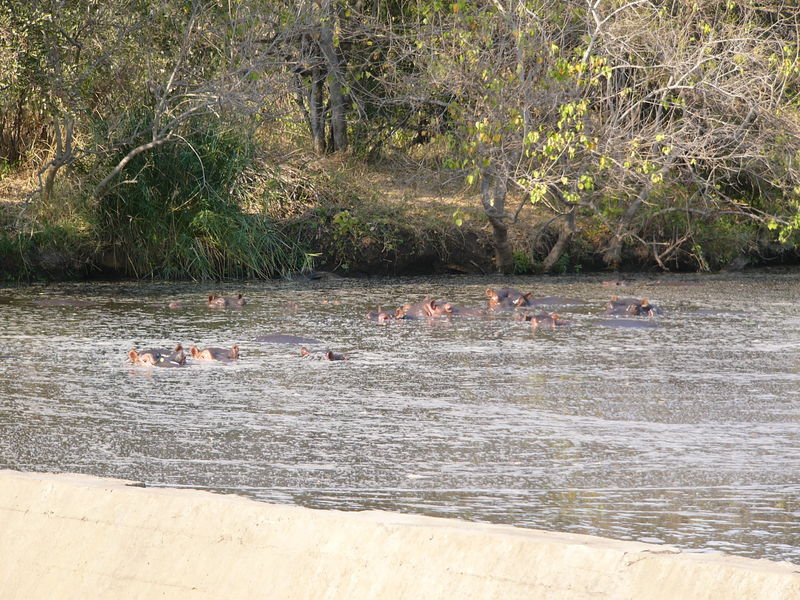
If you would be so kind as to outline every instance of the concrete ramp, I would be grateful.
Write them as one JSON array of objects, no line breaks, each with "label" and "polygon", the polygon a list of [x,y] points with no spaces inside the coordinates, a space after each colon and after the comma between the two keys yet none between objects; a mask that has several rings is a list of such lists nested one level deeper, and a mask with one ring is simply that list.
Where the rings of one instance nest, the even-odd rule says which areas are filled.
[{"label": "concrete ramp", "polygon": [[450,520],[379,512],[324,511],[269,504],[193,490],[132,487],[123,481],[78,475],[26,474],[0,470],[0,599],[119,599],[134,598],[363,600],[367,599],[450,600],[490,599],[505,600],[800,600],[800,566],[712,554],[686,554],[669,547]]}]

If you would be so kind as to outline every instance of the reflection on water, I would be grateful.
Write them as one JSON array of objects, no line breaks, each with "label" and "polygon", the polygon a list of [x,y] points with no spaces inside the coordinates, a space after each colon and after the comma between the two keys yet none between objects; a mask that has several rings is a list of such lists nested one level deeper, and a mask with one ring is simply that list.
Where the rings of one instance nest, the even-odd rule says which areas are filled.
[{"label": "reflection on water", "polygon": [[[692,551],[719,551],[800,563],[800,272],[779,272],[668,278],[667,283],[703,282],[699,285],[653,285],[645,279],[629,288],[607,288],[594,276],[538,278],[464,277],[367,281],[273,282],[236,285],[110,284],[40,286],[0,289],[0,467],[20,470],[74,472],[141,480],[153,485],[197,487],[242,494],[261,500],[325,508],[394,510],[670,544]],[[469,307],[484,305],[486,287],[513,286],[543,296],[564,296],[588,301],[557,308],[573,327],[535,330],[506,312],[487,317],[380,324],[363,318],[367,311],[419,300],[426,294]],[[240,345],[242,359],[232,364],[196,363],[185,369],[150,369],[130,366],[126,354],[130,348],[172,347],[176,342],[203,347]],[[668,311],[655,328],[602,327],[602,308],[612,292],[649,299]],[[350,361],[311,361],[300,358],[298,344],[258,343],[256,337],[282,333],[322,341],[316,346],[350,354]],[[216,310],[203,306],[209,292],[240,292],[249,300],[245,308]],[[167,309],[170,300],[183,300],[185,308]]]}]

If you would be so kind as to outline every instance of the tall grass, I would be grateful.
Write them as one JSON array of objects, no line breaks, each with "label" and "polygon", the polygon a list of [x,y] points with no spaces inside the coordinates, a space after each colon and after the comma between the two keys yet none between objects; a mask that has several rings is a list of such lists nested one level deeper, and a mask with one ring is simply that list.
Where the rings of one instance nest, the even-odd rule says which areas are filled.
[{"label": "tall grass", "polygon": [[253,142],[248,134],[234,128],[226,129],[211,124],[183,140],[161,146],[132,160],[121,175],[121,180],[129,182],[117,186],[100,203],[98,218],[99,231],[105,245],[110,248],[132,276],[174,279],[269,278],[305,267],[308,259],[297,244],[287,239],[265,215],[243,212],[236,184],[253,160]]}]

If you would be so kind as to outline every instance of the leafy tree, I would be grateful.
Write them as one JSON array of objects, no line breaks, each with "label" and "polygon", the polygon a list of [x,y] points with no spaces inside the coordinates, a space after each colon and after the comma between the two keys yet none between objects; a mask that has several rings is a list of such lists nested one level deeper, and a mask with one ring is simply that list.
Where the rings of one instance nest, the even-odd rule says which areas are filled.
[{"label": "leafy tree", "polygon": [[[610,265],[619,264],[623,243],[639,242],[662,267],[687,255],[697,258],[695,237],[703,221],[725,217],[763,222],[789,236],[798,225],[800,127],[796,115],[798,24],[795,13],[784,8],[742,7],[729,2],[688,3],[641,0],[626,3],[570,0],[485,2],[465,0],[456,3],[427,3],[426,23],[435,46],[420,56],[431,89],[447,90],[450,116],[461,125],[456,139],[469,180],[480,184],[483,206],[494,232],[498,270],[511,271],[514,262],[507,232],[520,213],[507,208],[508,189],[519,191],[530,201],[547,207],[562,224],[561,235],[543,264],[546,271],[554,266],[583,221],[590,216],[604,224],[608,238],[604,259]],[[683,215],[680,227],[655,232],[653,224],[675,212]]]}]

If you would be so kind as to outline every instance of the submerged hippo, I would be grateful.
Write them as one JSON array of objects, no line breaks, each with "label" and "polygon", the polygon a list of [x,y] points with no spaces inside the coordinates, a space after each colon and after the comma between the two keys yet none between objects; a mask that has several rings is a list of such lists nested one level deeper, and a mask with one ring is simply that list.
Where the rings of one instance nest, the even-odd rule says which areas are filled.
[{"label": "submerged hippo", "polygon": [[32,301],[34,305],[42,307],[72,307],[77,308],[90,307],[95,305],[95,303],[90,301],[75,299],[53,298],[45,298],[43,299],[36,299]]},{"label": "submerged hippo", "polygon": [[546,296],[548,297],[530,298],[528,306],[536,307],[539,306],[574,306],[587,304],[587,302],[582,300],[572,298],[555,296]]},{"label": "submerged hippo", "polygon": [[246,301],[240,292],[237,295],[232,297],[228,296],[217,296],[213,294],[209,295],[207,305],[212,308],[240,307],[245,305]]},{"label": "submerged hippo", "polygon": [[239,348],[236,344],[229,349],[211,347],[201,350],[194,346],[190,347],[190,352],[193,359],[205,361],[220,361],[224,362],[239,359]]},{"label": "submerged hippo", "polygon": [[340,360],[349,360],[349,355],[345,354],[335,353],[329,350],[325,351],[310,351],[304,345],[300,350],[300,357],[309,358],[319,360],[337,361]]},{"label": "submerged hippo", "polygon": [[152,349],[139,352],[132,348],[128,353],[128,357],[133,364],[145,366],[171,367],[184,366],[186,363],[186,355],[181,344],[177,344],[174,350]]},{"label": "submerged hippo", "polygon": [[603,327],[616,328],[626,328],[643,329],[658,328],[659,324],[656,321],[625,318],[616,318],[599,321],[597,324]]},{"label": "submerged hippo", "polygon": [[632,285],[633,282],[631,280],[623,279],[616,279],[614,280],[602,281],[602,285],[607,286],[627,286]]},{"label": "submerged hippo", "polygon": [[511,308],[529,306],[532,293],[524,293],[512,288],[503,288],[496,290],[488,288],[485,293],[489,299],[488,302],[489,309],[502,308]]},{"label": "submerged hippo", "polygon": [[532,315],[527,315],[523,318],[527,321],[530,321],[531,327],[534,329],[541,327],[554,328],[572,325],[569,321],[563,319],[556,313],[542,313],[544,314]]},{"label": "submerged hippo", "polygon": [[261,343],[292,344],[318,344],[323,342],[315,339],[287,334],[268,334],[266,335],[257,337],[254,341]]}]

